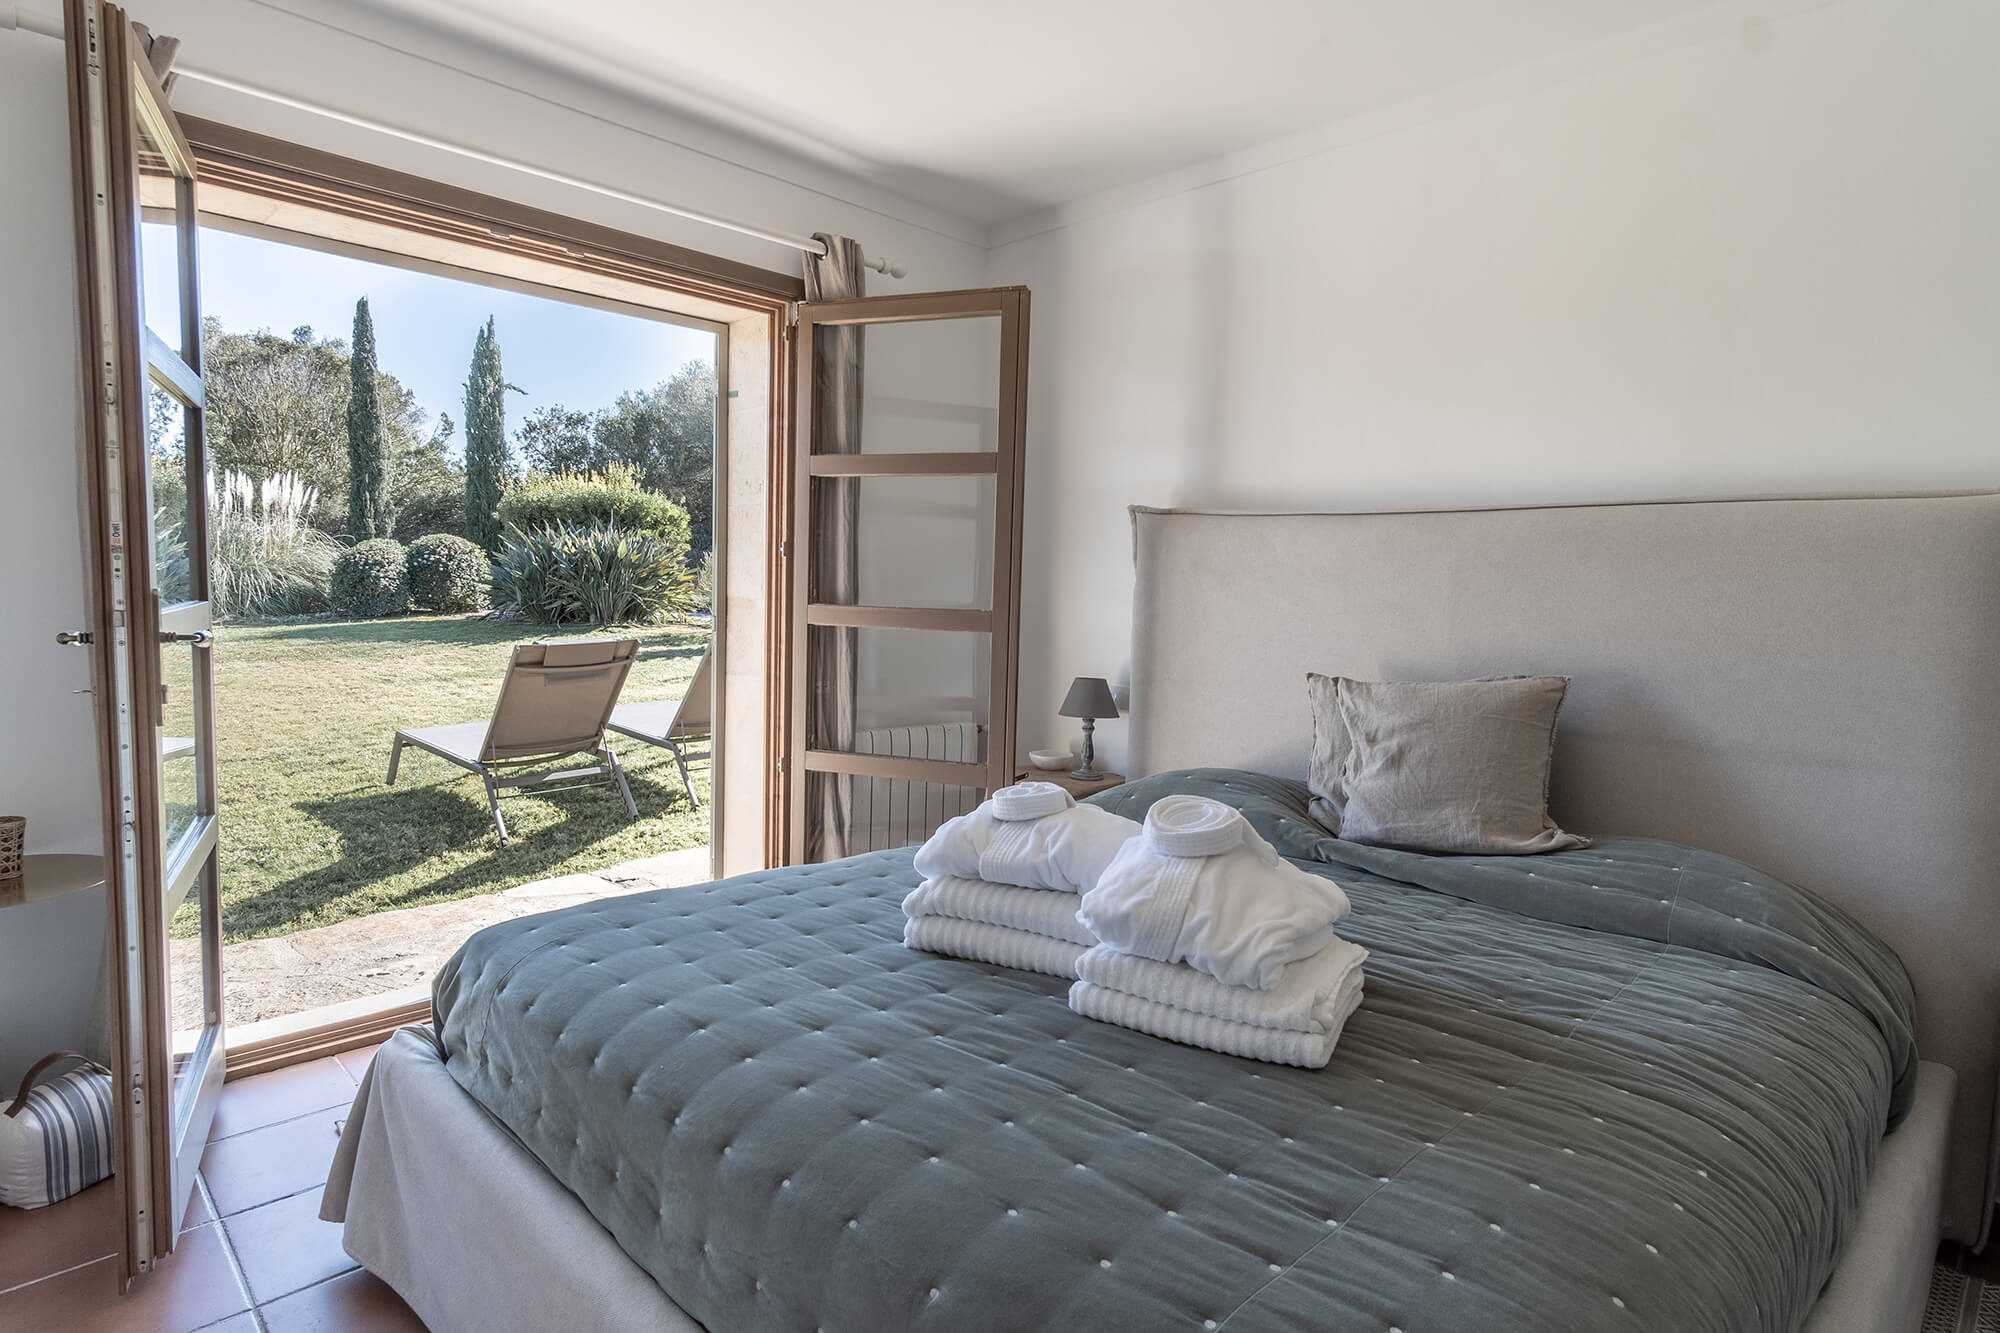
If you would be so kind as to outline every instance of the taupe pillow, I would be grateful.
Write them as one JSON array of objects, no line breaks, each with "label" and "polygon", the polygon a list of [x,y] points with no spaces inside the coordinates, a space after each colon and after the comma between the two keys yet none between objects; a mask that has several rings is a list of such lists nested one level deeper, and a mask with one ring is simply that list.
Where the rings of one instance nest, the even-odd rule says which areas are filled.
[{"label": "taupe pillow", "polygon": [[1314,817],[1339,836],[1350,841],[1428,852],[1467,854],[1533,854],[1587,846],[1589,840],[1560,830],[1548,816],[1548,787],[1557,716],[1569,685],[1565,677],[1544,676],[1458,682],[1370,682],[1309,673],[1308,688],[1314,731],[1309,779]]}]

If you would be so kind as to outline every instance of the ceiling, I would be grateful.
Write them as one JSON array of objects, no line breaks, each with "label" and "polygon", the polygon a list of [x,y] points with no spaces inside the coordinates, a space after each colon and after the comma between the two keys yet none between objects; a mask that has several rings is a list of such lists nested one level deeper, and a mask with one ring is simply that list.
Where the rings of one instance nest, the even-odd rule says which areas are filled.
[{"label": "ceiling", "polygon": [[1395,103],[1707,6],[1712,0],[1024,0],[847,0],[839,4],[778,0],[714,0],[699,4],[635,0],[372,0],[377,7],[744,133],[980,223],[991,224]]}]

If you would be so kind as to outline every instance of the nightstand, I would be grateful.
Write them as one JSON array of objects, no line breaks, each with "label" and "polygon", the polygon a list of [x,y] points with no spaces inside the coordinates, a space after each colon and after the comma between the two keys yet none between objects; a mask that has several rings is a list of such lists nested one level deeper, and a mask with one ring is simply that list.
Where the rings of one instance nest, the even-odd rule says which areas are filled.
[{"label": "nightstand", "polygon": [[1067,770],[1043,770],[1028,768],[1016,773],[1016,781],[1036,781],[1049,782],[1062,788],[1075,797],[1084,798],[1126,783],[1125,775],[1106,771],[1101,779],[1094,781],[1082,781],[1072,778]]}]

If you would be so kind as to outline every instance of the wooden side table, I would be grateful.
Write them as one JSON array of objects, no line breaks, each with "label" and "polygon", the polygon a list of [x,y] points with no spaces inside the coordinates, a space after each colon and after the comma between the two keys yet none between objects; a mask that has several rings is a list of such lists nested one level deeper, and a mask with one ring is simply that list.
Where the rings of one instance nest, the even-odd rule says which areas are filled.
[{"label": "wooden side table", "polygon": [[1036,781],[1049,782],[1062,788],[1075,797],[1082,798],[1122,785],[1128,780],[1124,775],[1106,771],[1101,779],[1094,781],[1082,781],[1072,778],[1067,770],[1043,770],[1028,768],[1016,773],[1016,781]]}]

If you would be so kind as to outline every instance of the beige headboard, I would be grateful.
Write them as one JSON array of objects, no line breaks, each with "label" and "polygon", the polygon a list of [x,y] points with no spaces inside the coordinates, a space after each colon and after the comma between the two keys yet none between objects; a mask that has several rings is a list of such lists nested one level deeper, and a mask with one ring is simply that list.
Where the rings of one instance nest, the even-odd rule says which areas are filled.
[{"label": "beige headboard", "polygon": [[1781,499],[1406,513],[1246,515],[1134,509],[1137,587],[1131,693],[1131,772],[1216,764],[1304,778],[1310,735],[1304,677],[1309,670],[1377,679],[1447,679],[1522,673],[1568,674],[1574,681],[1561,717],[1551,799],[1559,822],[1572,829],[1658,836],[1731,854],[1815,890],[1846,908],[1900,953],[1916,984],[1921,1052],[1960,1075],[1946,1231],[1963,1239],[1981,1232],[1993,1172],[1990,1145],[2000,1042],[2000,493],[1943,496]]}]

